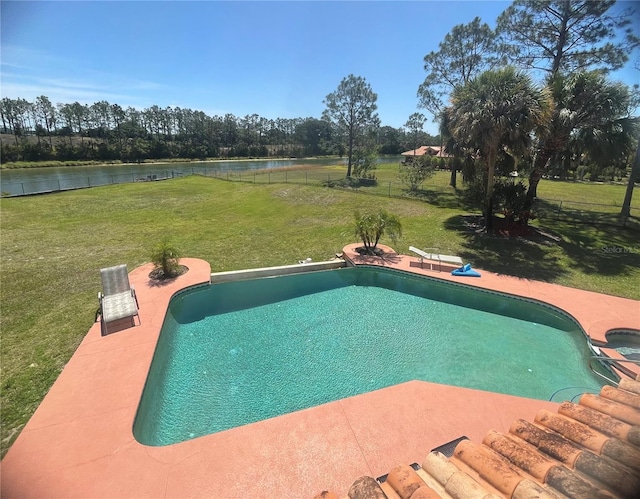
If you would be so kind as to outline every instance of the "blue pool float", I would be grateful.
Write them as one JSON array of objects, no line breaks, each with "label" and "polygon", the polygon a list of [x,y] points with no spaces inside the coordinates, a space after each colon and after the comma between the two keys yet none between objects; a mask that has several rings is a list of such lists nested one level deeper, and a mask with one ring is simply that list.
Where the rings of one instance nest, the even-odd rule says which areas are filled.
[{"label": "blue pool float", "polygon": [[452,271],[452,275],[457,276],[477,277],[481,277],[480,273],[472,269],[470,263],[468,263],[463,266],[457,269]]}]

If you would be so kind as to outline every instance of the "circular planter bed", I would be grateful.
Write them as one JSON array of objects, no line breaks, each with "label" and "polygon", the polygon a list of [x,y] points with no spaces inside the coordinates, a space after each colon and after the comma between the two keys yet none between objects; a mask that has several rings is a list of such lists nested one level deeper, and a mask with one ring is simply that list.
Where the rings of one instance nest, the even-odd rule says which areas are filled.
[{"label": "circular planter bed", "polygon": [[189,270],[187,266],[183,265],[179,265],[177,270],[170,274],[165,275],[165,274],[162,268],[157,268],[151,271],[148,276],[150,279],[158,281],[164,281],[172,279],[184,274]]}]

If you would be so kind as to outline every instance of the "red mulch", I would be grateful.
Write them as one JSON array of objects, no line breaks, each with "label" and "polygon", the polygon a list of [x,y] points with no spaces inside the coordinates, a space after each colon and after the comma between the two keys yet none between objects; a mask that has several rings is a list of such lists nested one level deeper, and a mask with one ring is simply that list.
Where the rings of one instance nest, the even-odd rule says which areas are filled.
[{"label": "red mulch", "polygon": [[493,231],[494,234],[506,237],[526,237],[532,235],[531,227],[521,224],[515,222],[511,222],[503,218],[494,218],[494,222]]}]

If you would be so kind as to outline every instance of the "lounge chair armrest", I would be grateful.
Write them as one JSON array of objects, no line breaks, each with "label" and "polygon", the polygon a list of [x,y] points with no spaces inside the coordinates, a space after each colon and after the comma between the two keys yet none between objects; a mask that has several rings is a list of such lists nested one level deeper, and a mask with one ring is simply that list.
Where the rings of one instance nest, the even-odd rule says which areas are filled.
[{"label": "lounge chair armrest", "polygon": [[136,306],[139,310],[139,306],[137,297],[134,286],[132,285],[130,285],[131,295],[132,293],[133,299],[134,297],[136,304]]}]

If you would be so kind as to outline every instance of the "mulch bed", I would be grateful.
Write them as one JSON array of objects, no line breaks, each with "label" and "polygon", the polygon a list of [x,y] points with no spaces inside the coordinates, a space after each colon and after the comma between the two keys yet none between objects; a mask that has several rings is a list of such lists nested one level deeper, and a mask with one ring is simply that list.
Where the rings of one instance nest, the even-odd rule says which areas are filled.
[{"label": "mulch bed", "polygon": [[172,279],[184,274],[189,270],[187,266],[183,265],[179,265],[177,271],[167,275],[166,276],[162,268],[157,268],[150,272],[148,276],[151,280],[164,281]]},{"label": "mulch bed", "polygon": [[355,248],[357,249],[354,250],[361,255],[366,256],[381,256],[385,254],[385,251],[380,248],[376,247],[373,251],[371,251],[363,246]]},{"label": "mulch bed", "polygon": [[527,237],[532,235],[531,227],[501,218],[494,218],[493,234],[511,238],[516,237]]}]

